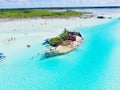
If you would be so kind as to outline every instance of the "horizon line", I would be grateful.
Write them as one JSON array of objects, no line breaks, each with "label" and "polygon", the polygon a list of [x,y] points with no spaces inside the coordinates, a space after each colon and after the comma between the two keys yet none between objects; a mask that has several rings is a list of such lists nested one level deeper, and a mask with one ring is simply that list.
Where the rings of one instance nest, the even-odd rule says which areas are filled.
[{"label": "horizon line", "polygon": [[17,9],[21,10],[32,9],[89,9],[98,8],[96,9],[105,8],[120,8],[120,6],[75,6],[73,7],[32,7],[18,8],[0,8],[0,10],[17,10]]}]

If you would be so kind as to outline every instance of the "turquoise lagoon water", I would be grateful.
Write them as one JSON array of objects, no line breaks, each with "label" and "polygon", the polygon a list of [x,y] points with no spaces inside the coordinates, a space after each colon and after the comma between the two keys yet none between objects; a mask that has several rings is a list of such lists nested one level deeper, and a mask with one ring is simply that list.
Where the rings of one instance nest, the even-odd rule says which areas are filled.
[{"label": "turquoise lagoon water", "polygon": [[[8,51],[10,50],[12,52],[6,52],[7,57],[6,60],[0,63],[0,90],[120,90],[120,51],[120,35],[119,37],[120,31],[120,20],[118,19],[114,19],[109,22],[95,26],[79,28],[78,29],[82,34],[84,38],[84,42],[79,48],[68,54],[60,56],[47,59],[42,59],[41,61],[41,55],[36,55],[38,51],[39,52],[42,53],[46,48],[39,43],[38,43],[36,39],[35,40],[33,46],[29,49],[23,46],[22,48],[17,48],[19,47],[14,48],[11,46],[5,49],[4,51]],[[33,60],[31,57],[34,56]]]}]

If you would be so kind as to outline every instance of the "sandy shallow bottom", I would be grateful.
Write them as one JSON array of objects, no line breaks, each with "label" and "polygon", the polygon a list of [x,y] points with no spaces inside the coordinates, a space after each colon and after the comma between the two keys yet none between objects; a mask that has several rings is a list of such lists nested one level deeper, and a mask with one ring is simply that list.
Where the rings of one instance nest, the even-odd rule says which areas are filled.
[{"label": "sandy shallow bottom", "polygon": [[13,40],[13,42],[17,41],[21,39],[22,41],[23,39],[24,37],[24,40],[30,38],[30,37],[39,36],[41,40],[46,38],[55,36],[63,31],[65,27],[66,28],[71,30],[75,30],[80,27],[83,27],[95,25],[102,23],[108,22],[110,20],[108,19],[104,20],[94,19],[85,19],[75,18],[71,18],[69,19],[30,19],[26,20],[28,19],[22,20],[24,19],[20,20],[14,20],[3,22],[1,20],[0,25],[0,37],[1,35],[0,41],[0,45],[1,45],[12,39],[16,39],[15,40],[15,41]]}]

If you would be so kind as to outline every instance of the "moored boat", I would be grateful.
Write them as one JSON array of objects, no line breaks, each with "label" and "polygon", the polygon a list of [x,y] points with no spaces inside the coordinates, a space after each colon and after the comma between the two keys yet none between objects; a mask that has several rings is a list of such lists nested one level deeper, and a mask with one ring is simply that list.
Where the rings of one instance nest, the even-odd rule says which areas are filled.
[{"label": "moored boat", "polygon": [[4,59],[5,58],[7,57],[3,55],[5,54],[1,53],[0,54],[0,61]]}]

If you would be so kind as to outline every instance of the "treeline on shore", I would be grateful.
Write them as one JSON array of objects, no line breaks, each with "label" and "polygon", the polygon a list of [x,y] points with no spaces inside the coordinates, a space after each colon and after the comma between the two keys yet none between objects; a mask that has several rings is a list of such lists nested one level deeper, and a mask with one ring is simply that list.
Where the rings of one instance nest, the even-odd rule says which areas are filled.
[{"label": "treeline on shore", "polygon": [[0,18],[34,18],[38,17],[45,18],[59,18],[66,17],[64,18],[74,17],[78,17],[82,15],[88,13],[86,12],[81,12],[69,10],[63,11],[48,10],[2,10],[1,8],[0,13]]}]

